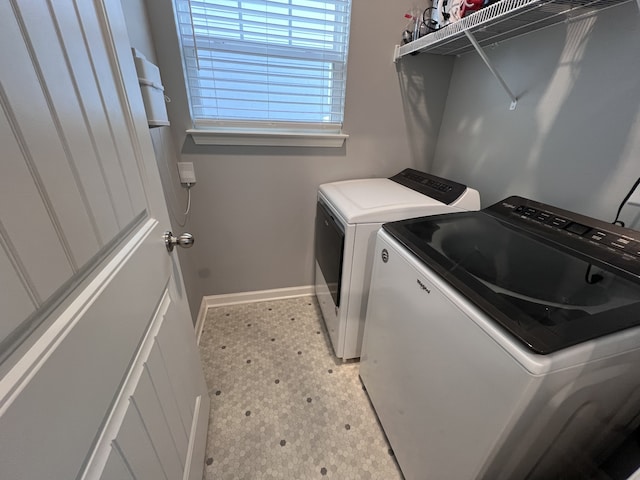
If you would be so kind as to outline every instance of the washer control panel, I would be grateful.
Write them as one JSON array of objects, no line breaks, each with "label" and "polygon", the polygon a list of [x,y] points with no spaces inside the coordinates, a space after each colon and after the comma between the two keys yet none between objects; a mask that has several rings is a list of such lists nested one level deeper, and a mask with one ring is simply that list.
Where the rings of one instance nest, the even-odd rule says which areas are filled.
[{"label": "washer control panel", "polygon": [[640,264],[640,232],[608,223],[582,215],[521,197],[512,196],[485,209],[486,213],[527,229],[555,242],[577,250],[582,250],[620,267],[629,268],[630,264]]}]

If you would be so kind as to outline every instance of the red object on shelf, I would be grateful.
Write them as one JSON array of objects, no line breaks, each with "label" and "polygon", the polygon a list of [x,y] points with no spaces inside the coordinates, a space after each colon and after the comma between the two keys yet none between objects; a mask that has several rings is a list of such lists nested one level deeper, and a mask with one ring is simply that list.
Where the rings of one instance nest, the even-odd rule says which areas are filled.
[{"label": "red object on shelf", "polygon": [[464,18],[468,14],[476,11],[481,9],[484,5],[484,0],[463,0],[460,9],[460,18]]}]

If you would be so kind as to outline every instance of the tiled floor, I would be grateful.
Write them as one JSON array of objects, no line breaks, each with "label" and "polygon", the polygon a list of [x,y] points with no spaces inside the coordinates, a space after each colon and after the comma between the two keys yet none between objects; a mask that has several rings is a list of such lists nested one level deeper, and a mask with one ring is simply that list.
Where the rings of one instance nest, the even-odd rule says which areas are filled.
[{"label": "tiled floor", "polygon": [[345,480],[370,479],[401,480],[402,476],[358,377],[358,364],[354,362],[343,363],[334,357],[322,320],[319,308],[314,297],[300,297],[291,299],[213,308],[209,310],[200,343],[201,354],[212,402],[204,479],[209,480],[240,479],[318,479],[331,478]]}]

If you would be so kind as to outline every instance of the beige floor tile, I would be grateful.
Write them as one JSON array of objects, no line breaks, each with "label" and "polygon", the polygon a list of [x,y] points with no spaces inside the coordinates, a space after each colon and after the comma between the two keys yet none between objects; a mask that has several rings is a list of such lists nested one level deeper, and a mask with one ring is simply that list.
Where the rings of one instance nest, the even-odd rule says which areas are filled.
[{"label": "beige floor tile", "polygon": [[212,402],[204,478],[208,480],[239,479],[317,479],[331,478],[345,480],[372,479],[401,480],[402,476],[358,376],[358,362],[341,362],[333,354],[315,297],[300,297],[292,299],[220,307],[209,309],[201,340],[200,349]]}]

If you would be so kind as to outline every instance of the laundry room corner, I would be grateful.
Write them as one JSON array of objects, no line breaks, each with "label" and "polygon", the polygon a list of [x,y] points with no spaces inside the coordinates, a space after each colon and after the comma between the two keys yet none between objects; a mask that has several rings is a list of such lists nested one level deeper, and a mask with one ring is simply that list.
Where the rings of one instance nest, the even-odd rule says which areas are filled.
[{"label": "laundry room corner", "polygon": [[[208,146],[195,144],[185,131],[192,127],[184,91],[184,79],[174,36],[165,17],[170,0],[160,0],[148,11],[165,88],[173,101],[168,105],[172,136],[178,150],[178,161],[193,162],[199,182],[193,190],[192,232],[197,238],[195,247],[189,252],[196,267],[190,274],[203,295],[216,295],[313,285],[313,238],[316,192],[320,184],[342,179],[370,177],[388,177],[407,167],[425,170],[430,164],[435,146],[435,131],[442,115],[442,96],[428,102],[423,98],[408,106],[412,99],[403,93],[403,80],[392,57],[392,48],[405,22],[403,11],[411,8],[411,2],[405,0],[399,3],[353,1],[349,50],[345,112],[343,131],[350,136],[341,148],[307,147]],[[439,84],[447,83],[450,68],[446,59],[442,65],[425,66],[416,61],[411,74],[428,73],[433,77],[435,68],[443,68],[444,79]],[[429,117],[433,128],[421,125],[419,119]]]}]

